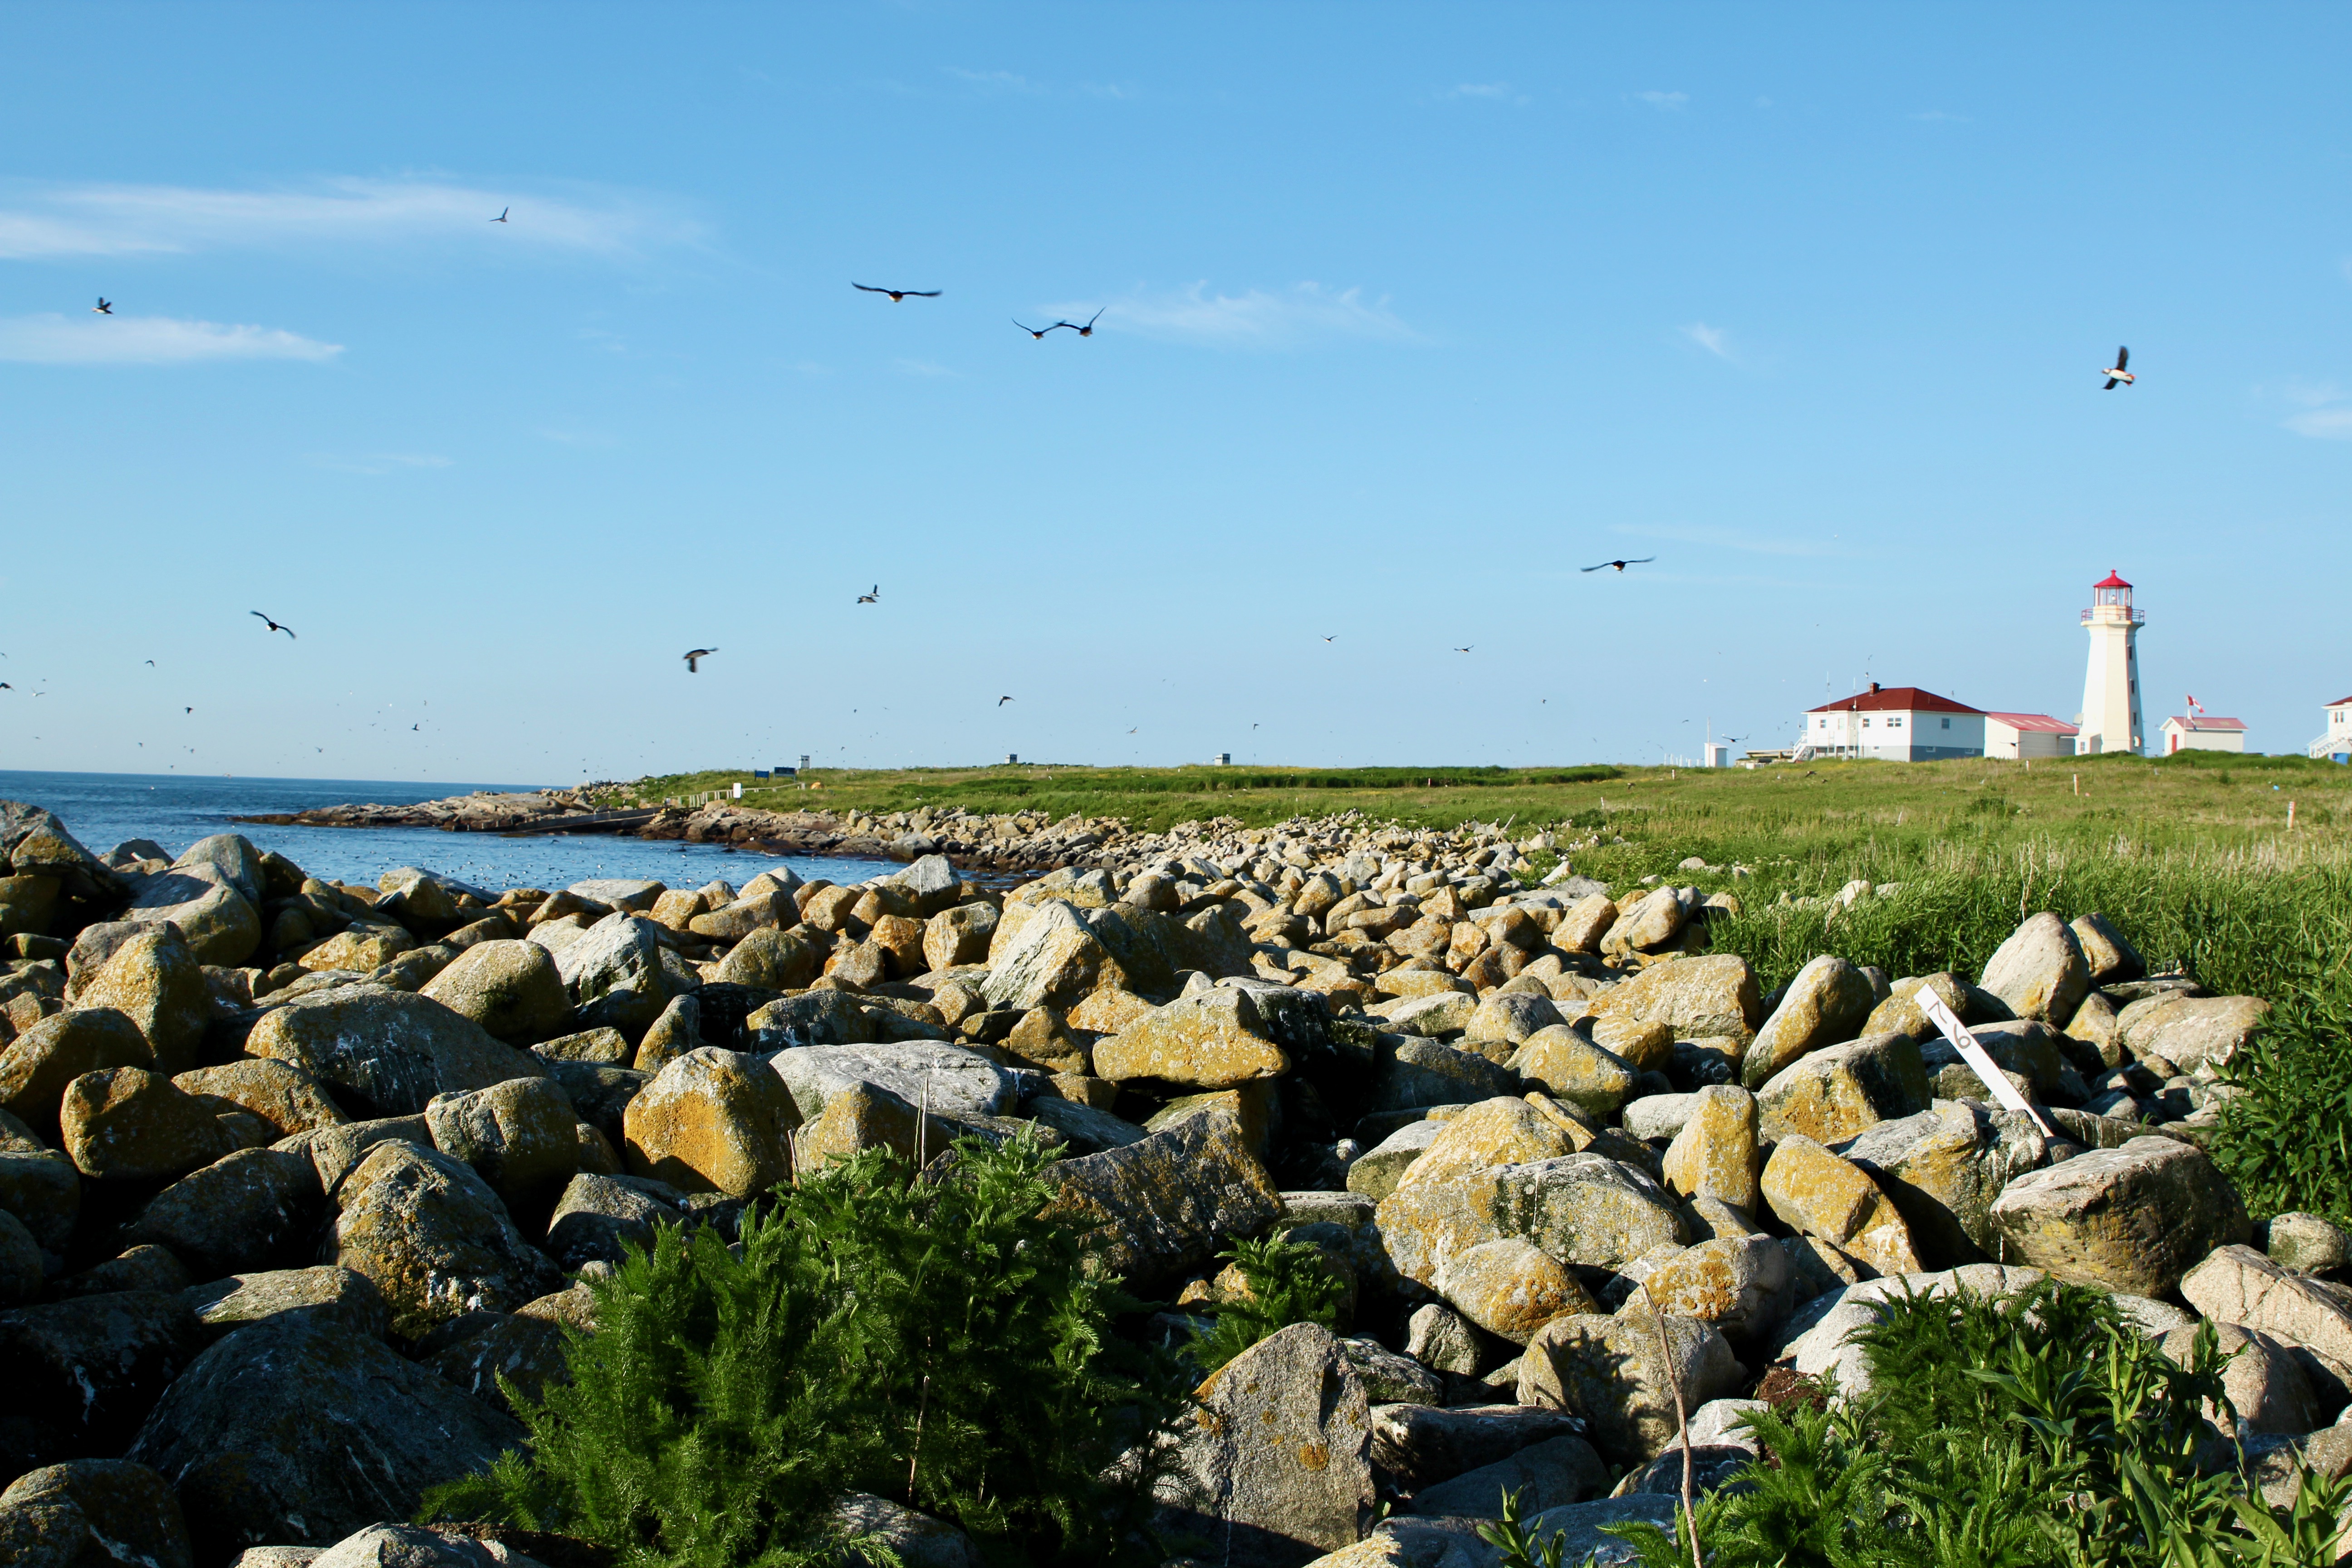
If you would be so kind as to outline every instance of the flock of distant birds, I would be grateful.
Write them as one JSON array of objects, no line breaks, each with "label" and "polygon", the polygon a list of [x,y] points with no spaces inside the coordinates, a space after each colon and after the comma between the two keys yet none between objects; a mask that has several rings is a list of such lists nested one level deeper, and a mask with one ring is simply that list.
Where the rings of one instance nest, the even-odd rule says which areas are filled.
[{"label": "flock of distant birds", "polygon": [[[1045,328],[1034,328],[1013,317],[1013,324],[1040,342],[1053,331],[1067,329],[1081,338],[1092,337],[1104,310],[1099,309],[1084,324],[1058,319]],[[895,305],[909,299],[938,299],[945,290],[872,286],[852,280],[851,286],[858,291],[884,295]],[[2126,344],[2118,348],[2114,365],[2103,371],[2105,391],[2136,383],[2136,374],[2128,370],[2130,350]],[[1585,574],[1611,569],[1622,575],[1629,567],[1655,563],[1656,557],[1616,558],[1580,569]],[[715,647],[697,647],[680,656],[689,674],[698,673],[700,662],[720,651]],[[291,640],[297,637],[293,630],[257,610],[249,613],[263,621],[268,633],[284,632]],[[856,605],[879,605],[879,587],[877,583],[854,599]],[[101,295],[92,308],[93,313],[112,316],[113,302]],[[511,209],[509,205],[488,222],[508,224]],[[1466,655],[1472,652],[1475,645],[1454,647],[1452,651]],[[1000,695],[996,706],[1001,707],[1014,700],[1012,695]],[[6,681],[0,681],[0,690],[14,689]],[[1327,643],[1336,641],[1336,634],[1320,638]]]}]

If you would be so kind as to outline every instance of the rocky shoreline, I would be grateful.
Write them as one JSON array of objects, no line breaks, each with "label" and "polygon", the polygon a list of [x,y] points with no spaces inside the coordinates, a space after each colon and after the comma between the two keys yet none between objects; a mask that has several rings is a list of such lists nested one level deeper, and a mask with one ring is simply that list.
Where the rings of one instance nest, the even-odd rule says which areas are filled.
[{"label": "rocky shoreline", "polygon": [[[2263,1026],[2267,1003],[2148,973],[2126,934],[2097,915],[2032,914],[1979,973],[1895,977],[1822,953],[1777,989],[1708,938],[1734,895],[1532,875],[1531,855],[1575,847],[1490,826],[1433,834],[1344,816],[1250,830],[1223,820],[1150,835],[1088,819],[666,809],[635,832],[906,858],[904,870],[848,888],[782,871],[690,889],[618,879],[497,890],[403,867],[369,887],[324,881],[228,834],[171,859],[140,840],[95,855],[37,806],[0,802],[0,1558],[194,1568],[557,1562],[579,1544],[408,1526],[423,1492],[522,1440],[498,1375],[527,1392],[562,1377],[570,1337],[595,1331],[593,1282],[663,1225],[732,1228],[773,1184],[866,1148],[934,1152],[962,1134],[1052,1144],[1056,1208],[1087,1217],[1100,1265],[1169,1308],[1134,1332],[1176,1333],[1248,1289],[1219,1252],[1274,1233],[1317,1247],[1354,1299],[1353,1331],[1285,1328],[1202,1384],[1163,1508],[1167,1523],[1234,1564],[1490,1565],[1500,1557],[1476,1532],[1514,1489],[1538,1531],[1624,1562],[1601,1523],[1667,1518],[1680,1478],[1678,1403],[1705,1489],[1755,1454],[1744,1414],[1824,1374],[1867,1385],[1854,1335],[1895,1290],[2014,1292],[2045,1277],[2098,1289],[2170,1354],[2206,1321],[2241,1352],[2226,1373],[2257,1483],[2293,1491],[2295,1465],[2352,1472],[2352,1239],[2309,1215],[2255,1224],[2203,1150],[2229,1090],[2221,1069]],[[955,1529],[869,1497],[844,1500],[863,1531],[918,1563],[978,1563]],[[578,794],[389,822],[347,807],[336,826],[538,824],[595,808]],[[2007,1111],[1927,1017],[1923,991],[1963,1019],[2031,1112]],[[1005,890],[964,871],[1045,869]]]}]

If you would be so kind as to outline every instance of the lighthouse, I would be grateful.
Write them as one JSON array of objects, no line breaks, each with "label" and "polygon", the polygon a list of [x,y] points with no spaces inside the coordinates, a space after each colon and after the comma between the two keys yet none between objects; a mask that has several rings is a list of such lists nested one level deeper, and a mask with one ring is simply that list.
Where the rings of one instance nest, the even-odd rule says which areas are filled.
[{"label": "lighthouse", "polygon": [[2077,753],[2113,752],[2141,752],[2145,740],[2135,638],[2145,616],[2132,604],[2132,585],[2111,570],[2108,577],[2094,585],[2094,605],[2081,612],[2081,621],[2090,638],[2085,684],[2075,748]]}]

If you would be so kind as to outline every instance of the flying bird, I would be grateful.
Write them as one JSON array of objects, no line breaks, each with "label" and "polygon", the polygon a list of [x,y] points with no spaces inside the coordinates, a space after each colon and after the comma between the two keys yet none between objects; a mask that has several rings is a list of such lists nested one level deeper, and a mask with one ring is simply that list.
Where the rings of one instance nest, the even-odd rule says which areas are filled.
[{"label": "flying bird", "polygon": [[1014,700],[1009,695],[1007,696],[1001,696],[999,700],[999,707]]},{"label": "flying bird", "polygon": [[508,222],[510,207],[502,207],[501,213],[496,217],[488,221],[504,224]]},{"label": "flying bird", "polygon": [[682,657],[688,667],[690,674],[698,673],[698,660],[717,653],[718,649],[705,647],[688,651]]},{"label": "flying bird", "polygon": [[1041,341],[1049,331],[1070,325],[1066,322],[1058,321],[1045,329],[1031,329],[1014,318],[1014,324],[1032,335],[1033,339]]},{"label": "flying bird", "polygon": [[1321,640],[1329,643],[1336,640],[1336,635],[1330,636],[1323,637]]},{"label": "flying bird", "polygon": [[1466,654],[1471,651],[1475,645],[1471,645],[1467,647],[1456,647],[1452,650]]},{"label": "flying bird", "polygon": [[1104,310],[1099,310],[1083,326],[1065,321],[1057,321],[1056,325],[1070,328],[1082,337],[1092,336],[1096,323]]},{"label": "flying bird", "polygon": [[146,665],[152,668],[154,664],[154,662],[152,658],[144,661]]},{"label": "flying bird", "polygon": [[1633,564],[1648,563],[1656,561],[1655,557],[1613,560],[1580,569],[1583,573],[1590,573],[1613,567],[1621,575],[1627,567]]},{"label": "flying bird", "polygon": [[0,682],[0,689],[14,689],[9,684],[5,682]]},{"label": "flying bird", "polygon": [[103,297],[100,297],[96,304],[92,309],[93,313],[112,315],[112,303]]},{"label": "flying bird", "polygon": [[2129,353],[2127,346],[2121,346],[2118,351],[2115,364],[2103,373],[2106,378],[2103,390],[2112,390],[2118,384],[2132,384],[2137,379],[2127,369]]},{"label": "flying bird", "polygon": [[184,713],[190,714],[194,713],[191,706],[184,709]]},{"label": "flying bird", "polygon": [[876,584],[866,595],[857,596],[856,603],[860,604],[874,604],[878,603],[878,584]]},{"label": "flying bird", "polygon": [[284,632],[292,639],[297,636],[288,627],[276,622],[262,612],[255,611],[249,613],[256,617],[263,619],[269,632]]},{"label": "flying bird", "polygon": [[878,288],[853,282],[853,288],[864,291],[887,294],[895,304],[908,297],[922,298],[937,298],[942,290],[919,290],[901,289]]}]

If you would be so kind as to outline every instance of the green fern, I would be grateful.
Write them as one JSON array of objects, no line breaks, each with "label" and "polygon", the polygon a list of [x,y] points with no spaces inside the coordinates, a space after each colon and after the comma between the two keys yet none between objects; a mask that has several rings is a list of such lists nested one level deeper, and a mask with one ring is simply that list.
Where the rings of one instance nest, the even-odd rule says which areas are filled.
[{"label": "green fern", "polygon": [[1220,1257],[1233,1263],[1248,1286],[1247,1298],[1221,1306],[1212,1326],[1196,1331],[1185,1352],[1202,1374],[1213,1372],[1262,1340],[1292,1324],[1309,1321],[1335,1330],[1340,1327],[1340,1313],[1349,1288],[1328,1256],[1313,1246],[1277,1236],[1261,1240],[1242,1240]]},{"label": "green fern", "polygon": [[634,1568],[781,1568],[830,1560],[829,1510],[845,1491],[874,1492],[958,1523],[996,1558],[1071,1563],[1153,1560],[1145,1541],[1154,1455],[1181,1406],[1181,1370],[1110,1333],[1112,1317],[1139,1306],[1087,1268],[1076,1231],[1042,1213],[1052,1193],[1038,1174],[1048,1157],[1024,1141],[997,1149],[968,1142],[943,1179],[921,1181],[887,1152],[868,1152],[776,1193],[772,1204],[745,1217],[734,1251],[709,1230],[662,1229],[651,1252],[633,1251],[613,1279],[595,1285],[599,1331],[570,1337],[570,1381],[517,1406],[530,1433],[530,1451],[428,1495],[427,1517],[485,1519],[561,1531],[612,1547]]}]

